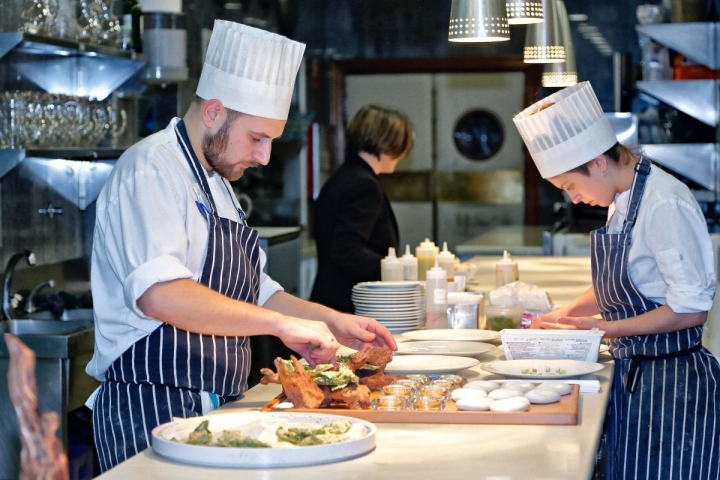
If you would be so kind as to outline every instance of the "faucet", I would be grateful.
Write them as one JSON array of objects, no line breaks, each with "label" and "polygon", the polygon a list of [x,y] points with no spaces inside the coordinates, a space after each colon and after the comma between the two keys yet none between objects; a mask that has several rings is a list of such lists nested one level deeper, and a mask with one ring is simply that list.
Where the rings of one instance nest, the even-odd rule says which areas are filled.
[{"label": "faucet", "polygon": [[36,261],[34,253],[28,250],[23,250],[13,254],[8,261],[4,272],[3,285],[3,310],[6,321],[7,320],[13,319],[12,310],[17,308],[17,299],[13,297],[11,301],[11,296],[10,287],[15,267],[19,260],[25,257],[27,263],[31,266],[35,265]]},{"label": "faucet", "polygon": [[54,280],[50,279],[37,285],[33,287],[29,294],[27,298],[25,309],[27,314],[31,314],[35,311],[34,301],[36,296],[39,291],[46,287],[54,288],[55,284]]}]

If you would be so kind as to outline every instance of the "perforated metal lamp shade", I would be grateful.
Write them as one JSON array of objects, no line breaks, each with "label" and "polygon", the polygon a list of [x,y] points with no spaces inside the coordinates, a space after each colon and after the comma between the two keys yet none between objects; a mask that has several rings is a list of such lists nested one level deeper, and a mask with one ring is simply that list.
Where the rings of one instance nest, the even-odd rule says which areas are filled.
[{"label": "perforated metal lamp shade", "polygon": [[569,20],[563,0],[556,0],[558,19],[563,44],[565,48],[566,60],[561,63],[549,63],[544,66],[544,71],[542,75],[542,87],[565,87],[575,85],[578,81],[577,70]]},{"label": "perforated metal lamp shade", "polygon": [[523,55],[524,62],[529,63],[545,63],[564,62],[566,54],[564,45],[562,43],[557,11],[556,0],[542,0],[545,20],[543,23],[531,24],[527,26],[526,39]]},{"label": "perforated metal lamp shade", "polygon": [[509,25],[540,23],[544,21],[542,1],[540,0],[506,0],[506,8]]},{"label": "perforated metal lamp shade", "polygon": [[507,19],[505,0],[452,0],[448,40],[455,42],[485,42],[506,41],[510,39],[510,31]]}]

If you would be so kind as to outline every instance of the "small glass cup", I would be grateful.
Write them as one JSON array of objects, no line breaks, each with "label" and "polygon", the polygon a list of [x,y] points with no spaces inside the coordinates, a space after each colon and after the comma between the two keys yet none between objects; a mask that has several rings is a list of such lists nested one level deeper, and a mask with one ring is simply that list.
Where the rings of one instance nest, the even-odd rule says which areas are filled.
[{"label": "small glass cup", "polygon": [[397,384],[393,384],[387,385],[381,388],[380,392],[381,396],[395,396],[407,398],[411,398],[413,395],[413,391],[410,386],[406,385]]},{"label": "small glass cup", "polygon": [[452,391],[459,387],[454,381],[446,379],[437,379],[432,382],[433,385],[438,385],[443,387],[447,389],[448,395],[448,396],[451,395]]},{"label": "small glass cup", "polygon": [[402,385],[404,385],[410,387],[411,391],[412,395],[413,394],[422,386],[422,384],[415,380],[409,379],[400,379],[395,381],[391,384]]},{"label": "small glass cup", "polygon": [[428,384],[431,382],[431,377],[428,376],[423,374],[411,374],[404,378],[416,381],[419,385],[423,385]]},{"label": "small glass cup", "polygon": [[463,377],[459,375],[453,374],[443,374],[445,375],[441,375],[436,379],[441,380],[447,380],[453,382],[456,386],[456,388],[460,388],[466,383],[466,379]]},{"label": "small glass cup", "polygon": [[450,396],[450,390],[446,386],[435,384],[431,384],[425,385],[419,390],[418,395],[437,398],[445,400]]},{"label": "small glass cup", "polygon": [[413,401],[413,409],[417,411],[440,411],[444,410],[445,404],[445,399],[432,396],[417,396]]},{"label": "small glass cup", "polygon": [[370,401],[372,408],[379,411],[402,411],[407,409],[409,404],[409,398],[395,395],[382,395]]}]

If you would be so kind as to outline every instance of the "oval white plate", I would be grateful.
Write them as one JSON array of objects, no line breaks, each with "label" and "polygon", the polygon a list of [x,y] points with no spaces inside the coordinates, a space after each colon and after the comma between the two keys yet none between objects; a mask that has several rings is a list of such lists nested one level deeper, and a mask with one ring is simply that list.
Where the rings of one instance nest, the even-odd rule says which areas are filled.
[{"label": "oval white plate", "polygon": [[478,364],[479,360],[470,357],[437,355],[400,355],[393,357],[393,361],[387,365],[385,371],[391,374],[399,374],[422,373],[429,374],[452,373],[465,369],[470,368]]},{"label": "oval white plate", "polygon": [[394,353],[409,355],[427,354],[440,355],[475,356],[496,349],[495,345],[477,342],[457,341],[410,341],[398,344],[398,350]]},{"label": "oval white plate", "polygon": [[[244,413],[218,414],[177,420],[155,427],[152,432],[152,448],[159,455],[183,463],[220,467],[261,468],[288,467],[329,463],[341,461],[360,456],[375,448],[377,427],[368,421],[343,416],[307,413],[273,412],[242,412]],[[204,420],[209,420],[209,430],[218,436],[224,429],[241,430],[243,426],[255,421],[264,420],[286,419],[290,424],[304,424],[325,425],[337,420],[351,421],[357,436],[347,441],[330,444],[298,447],[291,445],[275,448],[231,448],[185,444],[177,441],[185,438]]]},{"label": "oval white plate", "polygon": [[500,333],[489,330],[467,329],[427,329],[408,332],[402,334],[403,337],[413,340],[458,341],[481,341],[495,340],[500,338]]},{"label": "oval white plate", "polygon": [[575,360],[540,360],[525,359],[521,360],[511,360],[490,362],[482,365],[481,368],[488,372],[509,377],[517,378],[540,379],[567,378],[580,376],[596,372],[604,368],[602,364]]}]

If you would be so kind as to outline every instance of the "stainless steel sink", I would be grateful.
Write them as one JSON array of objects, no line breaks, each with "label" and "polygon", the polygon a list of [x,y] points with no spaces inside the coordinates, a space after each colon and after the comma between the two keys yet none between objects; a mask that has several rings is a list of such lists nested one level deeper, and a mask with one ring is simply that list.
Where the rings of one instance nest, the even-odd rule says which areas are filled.
[{"label": "stainless steel sink", "polygon": [[64,310],[62,316],[58,317],[54,317],[50,311],[41,311],[30,314],[29,318],[38,320],[69,321],[90,321],[94,320],[92,309],[67,309],[69,310]]},{"label": "stainless steel sink", "polygon": [[8,320],[6,331],[19,336],[28,335],[64,335],[92,327],[94,321],[90,320],[70,320],[64,321],[56,320],[34,319],[23,319],[19,320]]}]

